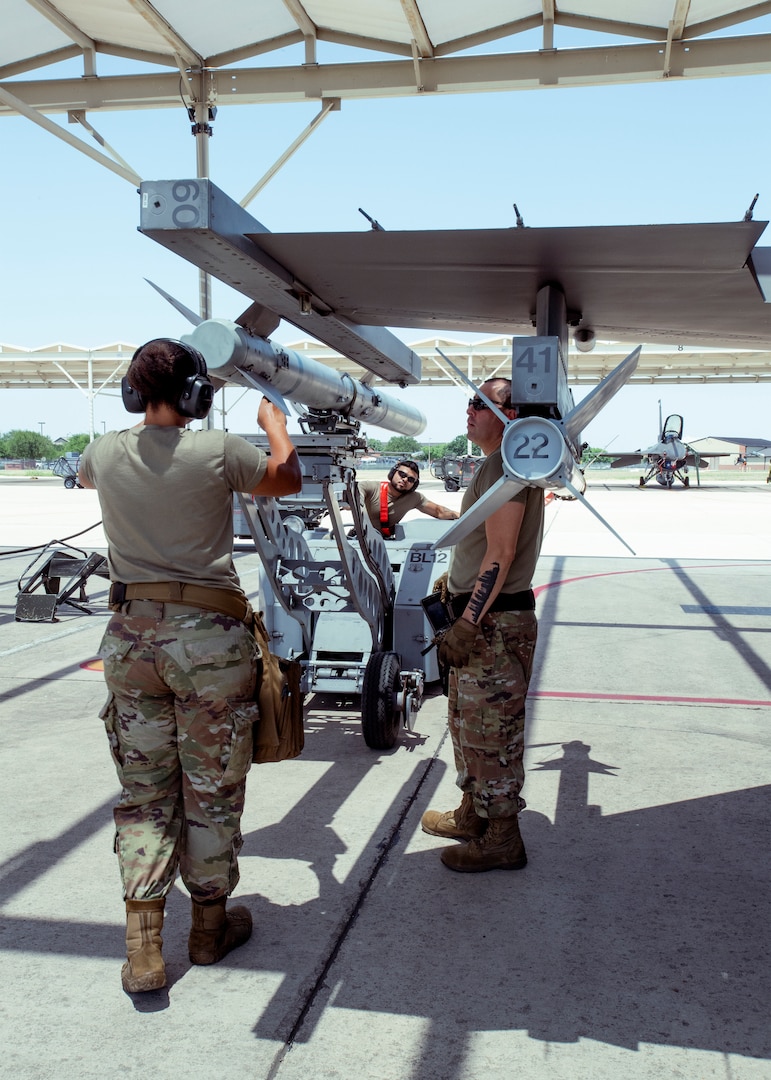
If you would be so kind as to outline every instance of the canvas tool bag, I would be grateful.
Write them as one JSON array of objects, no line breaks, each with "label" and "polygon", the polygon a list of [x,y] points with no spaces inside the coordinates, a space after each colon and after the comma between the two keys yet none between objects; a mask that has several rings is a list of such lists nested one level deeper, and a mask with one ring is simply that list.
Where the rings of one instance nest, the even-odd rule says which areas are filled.
[{"label": "canvas tool bag", "polygon": [[300,688],[302,669],[299,661],[280,658],[270,652],[270,639],[261,612],[254,612],[253,633],[259,648],[255,697],[259,707],[259,718],[253,723],[253,750],[252,761],[256,763],[274,762],[298,757],[304,746],[303,712],[304,698]]}]

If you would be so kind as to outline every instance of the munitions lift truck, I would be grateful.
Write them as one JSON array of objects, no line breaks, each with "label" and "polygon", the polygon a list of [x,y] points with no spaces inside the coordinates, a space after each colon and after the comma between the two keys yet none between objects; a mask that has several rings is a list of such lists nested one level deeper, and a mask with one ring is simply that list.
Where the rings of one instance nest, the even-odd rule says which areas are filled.
[{"label": "munitions lift truck", "polygon": [[[262,563],[259,584],[259,601],[276,654],[289,659],[299,658],[303,666],[302,692],[361,697],[362,735],[372,749],[391,749],[402,725],[411,732],[426,684],[439,679],[436,650],[431,647],[433,633],[420,603],[449,562],[447,550],[432,550],[432,544],[447,524],[433,519],[397,525],[395,538],[384,540],[367,515],[356,484],[356,461],[367,451],[357,423],[337,413],[312,410],[299,419],[303,434],[293,437],[304,475],[301,493],[279,499],[238,497]],[[256,445],[267,446],[264,436],[247,436]],[[343,509],[349,510],[352,521],[344,520]]]}]

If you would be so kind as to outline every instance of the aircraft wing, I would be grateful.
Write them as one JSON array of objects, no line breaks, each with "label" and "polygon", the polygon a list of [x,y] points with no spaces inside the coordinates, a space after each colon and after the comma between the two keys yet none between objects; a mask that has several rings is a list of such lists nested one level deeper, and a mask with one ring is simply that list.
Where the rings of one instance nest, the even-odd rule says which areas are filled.
[{"label": "aircraft wing", "polygon": [[[644,450],[639,450],[635,452],[623,452],[612,455],[613,459],[610,467],[614,469],[634,467],[640,466],[644,459],[649,457],[653,458],[666,456],[664,454],[657,452],[655,447]],[[689,452],[685,458],[684,464],[690,467],[697,467],[701,469],[709,468],[709,464],[707,456],[699,455]],[[731,453],[709,453],[708,458],[719,457],[733,457]],[[610,452],[604,456],[611,456]]]},{"label": "aircraft wing", "polygon": [[420,360],[388,329],[393,327],[521,334],[532,334],[535,299],[543,285],[557,281],[565,297],[568,323],[610,340],[737,348],[766,349],[771,338],[771,248],[756,247],[767,222],[474,230],[390,231],[372,229],[353,233],[272,233],[210,181],[146,181],[141,184],[141,231],[247,296],[253,301],[244,318],[250,326],[257,312],[260,326],[272,325],[271,312],[350,357],[375,374],[392,381],[415,383],[420,380]]},{"label": "aircraft wing", "polygon": [[643,451],[638,451],[634,453],[624,453],[614,457],[611,463],[611,468],[619,468],[636,467],[640,465],[642,460],[645,455]]},{"label": "aircraft wing", "polygon": [[767,348],[771,335],[771,275],[765,272],[771,262],[771,248],[755,248],[767,222],[745,221],[728,223],[562,228],[514,228],[495,230],[398,231],[371,230],[353,233],[248,233],[248,239],[268,258],[285,267],[341,318],[373,326],[488,332],[532,333],[534,296],[545,282],[558,280],[565,294],[569,318],[607,339],[727,347]]},{"label": "aircraft wing", "polygon": [[689,452],[686,459],[686,464],[692,467],[697,466],[701,469],[705,469],[709,467],[709,459],[727,457],[734,457],[734,454],[726,452],[703,454],[697,454]]}]

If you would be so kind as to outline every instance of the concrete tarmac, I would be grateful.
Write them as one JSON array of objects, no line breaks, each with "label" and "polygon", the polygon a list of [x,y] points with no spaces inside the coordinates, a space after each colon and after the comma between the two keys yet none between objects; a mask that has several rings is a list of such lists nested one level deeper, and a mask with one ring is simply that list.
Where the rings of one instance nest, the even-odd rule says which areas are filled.
[{"label": "concrete tarmac", "polygon": [[[771,489],[764,476],[716,479],[687,491],[636,487],[636,477],[590,473],[589,499],[637,553],[633,556],[584,508],[571,501],[552,500],[536,580],[540,636],[529,707],[522,830],[530,862],[520,873],[453,874],[438,860],[443,841],[420,831],[423,810],[458,805],[444,697],[432,688],[410,732],[389,753],[372,752],[362,741],[356,700],[308,699],[305,752],[296,761],[253,767],[248,779],[238,898],[254,915],[253,939],[214,967],[192,967],[186,955],[190,900],[180,883],[170,893],[164,934],[170,986],[162,992],[129,996],[120,989],[124,918],[110,811],[119,790],[98,714],[106,696],[101,673],[92,666],[107,617],[105,580],[91,577],[87,587],[89,614],[61,606],[53,623],[15,622],[17,584],[43,544],[61,539],[88,552],[105,550],[95,492],[64,489],[60,481],[0,480],[0,798],[5,826],[0,837],[1,950],[0,1075],[19,1080],[174,1080],[192,1073],[210,1080],[605,1080],[767,1080],[771,1075],[769,1017],[769,788],[771,693]],[[235,556],[245,589],[254,594],[259,559],[244,542]],[[426,481],[428,498],[456,507],[461,497]]]}]

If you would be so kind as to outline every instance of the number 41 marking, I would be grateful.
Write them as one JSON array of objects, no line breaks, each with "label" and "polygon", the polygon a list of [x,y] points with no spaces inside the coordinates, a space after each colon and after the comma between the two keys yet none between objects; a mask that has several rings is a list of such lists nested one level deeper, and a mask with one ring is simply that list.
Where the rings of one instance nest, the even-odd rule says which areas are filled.
[{"label": "number 41 marking", "polygon": [[530,375],[539,370],[547,374],[550,370],[551,364],[552,350],[550,346],[542,347],[536,350],[533,346],[525,346],[518,354],[515,363],[515,367],[520,368],[525,368]]}]

